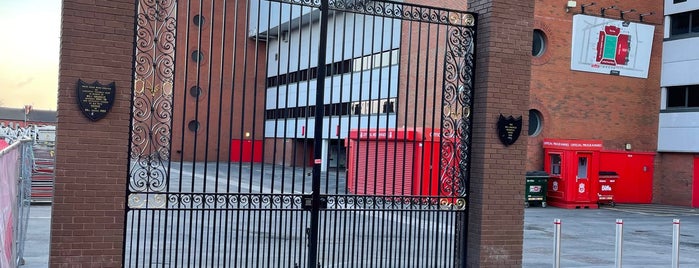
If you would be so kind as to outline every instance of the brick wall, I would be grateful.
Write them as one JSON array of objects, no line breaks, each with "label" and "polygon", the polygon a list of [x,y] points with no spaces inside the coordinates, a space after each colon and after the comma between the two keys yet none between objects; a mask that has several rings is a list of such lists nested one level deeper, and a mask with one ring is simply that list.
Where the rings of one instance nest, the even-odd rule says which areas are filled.
[{"label": "brick wall", "polygon": [[507,147],[500,142],[497,135],[496,124],[499,115],[524,116],[523,131],[527,129],[526,115],[529,108],[529,96],[532,28],[534,1],[478,0],[468,0],[469,10],[479,13],[478,29],[475,101],[474,106],[473,149],[471,179],[471,191],[468,240],[468,267],[520,267],[522,262],[524,180],[527,144],[524,134],[516,143]]},{"label": "brick wall", "polygon": [[661,153],[656,156],[656,168],[653,192],[653,202],[672,205],[690,206],[692,201],[693,174],[694,158],[694,154],[672,153]]},{"label": "brick wall", "polygon": [[[126,183],[129,130],[130,95],[131,88],[135,6],[133,0],[64,0],[62,9],[61,42],[59,80],[55,189],[52,214],[50,256],[49,262],[51,267],[121,267],[125,187]],[[89,121],[79,110],[75,94],[78,78],[88,82],[98,81],[104,84],[116,82],[116,93],[114,105],[106,117],[96,122]]]},{"label": "brick wall", "polygon": [[[265,43],[248,37],[247,22],[247,1],[218,1],[182,2],[177,8],[177,27],[175,82],[173,109],[172,158],[178,161],[228,161],[231,139],[263,139],[263,130],[266,89],[265,84],[267,61]],[[198,85],[203,90],[199,97],[190,95],[190,89]],[[189,129],[188,124],[192,121],[199,121],[199,130],[195,132]],[[200,51],[204,58],[199,62],[193,61],[191,54]],[[203,22],[198,26],[193,22],[196,15],[203,16]],[[249,28],[258,28],[256,24]],[[258,23],[254,19],[250,23]]]},{"label": "brick wall", "polygon": [[[656,150],[657,143],[658,113],[660,97],[660,73],[663,27],[656,24],[649,72],[647,79],[605,75],[570,70],[573,14],[580,12],[580,5],[589,3],[577,1],[579,6],[566,13],[564,7],[566,1],[546,0],[536,0],[534,28],[540,29],[545,33],[547,41],[546,50],[542,57],[532,59],[530,108],[539,110],[543,115],[543,129],[539,136],[528,138],[529,145],[527,170],[543,170],[543,149],[541,149],[543,138],[586,139],[598,139],[603,141],[606,150],[623,150],[626,143],[631,143],[634,151],[652,152]],[[595,0],[596,5],[586,8],[586,14],[599,16],[601,8],[615,5],[622,10],[634,9],[638,12],[625,14],[625,18],[638,22],[638,14],[653,11],[656,15],[644,17],[645,22],[662,24],[663,1]],[[619,19],[619,10],[609,10],[605,12],[608,18]]]}]

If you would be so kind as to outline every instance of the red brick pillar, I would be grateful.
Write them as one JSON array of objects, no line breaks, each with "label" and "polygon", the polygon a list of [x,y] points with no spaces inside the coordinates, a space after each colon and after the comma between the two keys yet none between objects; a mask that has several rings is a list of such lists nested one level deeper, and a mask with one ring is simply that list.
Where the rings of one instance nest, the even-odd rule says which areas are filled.
[{"label": "red brick pillar", "polygon": [[[471,191],[468,240],[468,267],[520,267],[522,262],[525,168],[527,144],[527,120],[529,104],[530,71],[534,5],[534,0],[517,1],[505,0],[468,0],[469,10],[479,14],[477,38],[476,65],[476,83],[474,93],[474,118],[472,152]],[[523,127],[521,136],[514,144],[506,147],[498,139],[496,123],[500,114],[506,116],[523,117]]]},{"label": "red brick pillar", "polygon": [[[52,215],[50,255],[49,262],[51,267],[121,267],[124,221],[124,200],[127,175],[130,99],[132,84],[135,0],[64,0],[62,10],[61,41],[59,76],[57,139],[56,150],[56,173]],[[76,87],[79,78],[88,83],[97,81],[105,85],[115,81],[116,88],[114,105],[104,119],[93,122],[81,113],[76,98]]]}]

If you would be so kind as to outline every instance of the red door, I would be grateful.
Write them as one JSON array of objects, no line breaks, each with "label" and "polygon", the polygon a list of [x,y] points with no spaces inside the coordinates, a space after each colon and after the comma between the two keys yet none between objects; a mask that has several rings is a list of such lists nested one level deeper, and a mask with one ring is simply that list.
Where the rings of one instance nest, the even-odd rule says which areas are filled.
[{"label": "red door", "polygon": [[694,164],[693,187],[692,207],[699,207],[699,156],[695,156],[694,160]]},{"label": "red door", "polygon": [[591,201],[591,193],[593,192],[591,180],[592,176],[592,171],[591,164],[592,154],[588,153],[577,153],[577,162],[573,163],[576,169],[575,178],[575,187],[576,197],[575,201],[580,202],[587,202]]}]

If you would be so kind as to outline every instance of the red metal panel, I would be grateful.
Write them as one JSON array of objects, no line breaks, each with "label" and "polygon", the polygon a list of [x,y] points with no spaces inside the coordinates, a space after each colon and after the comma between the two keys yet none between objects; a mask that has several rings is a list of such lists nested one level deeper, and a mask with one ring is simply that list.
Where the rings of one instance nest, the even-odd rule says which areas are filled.
[{"label": "red metal panel", "polygon": [[614,190],[614,200],[618,203],[641,203],[643,204],[652,202],[652,193],[654,161],[654,153],[631,152],[621,151],[602,151],[600,159],[600,170],[609,171],[614,171],[619,174],[619,178],[616,182],[616,187]]},{"label": "red metal panel", "polygon": [[406,143],[390,141],[381,141],[367,140],[358,142],[357,146],[358,150],[354,149],[359,157],[355,155],[353,160],[358,162],[352,164],[352,177],[357,178],[348,180],[353,185],[347,186],[357,194],[382,195],[411,195],[413,172],[413,157],[414,146],[412,142]]},{"label": "red metal panel", "polygon": [[412,193],[414,195],[434,196],[441,195],[445,195],[439,190],[440,180],[440,143],[438,139],[429,139],[418,143],[417,149],[415,151],[415,169],[416,169]]},{"label": "red metal panel", "polygon": [[261,163],[263,158],[262,151],[262,141],[256,140],[248,140],[232,139],[231,144],[230,156],[231,162],[248,162]]}]

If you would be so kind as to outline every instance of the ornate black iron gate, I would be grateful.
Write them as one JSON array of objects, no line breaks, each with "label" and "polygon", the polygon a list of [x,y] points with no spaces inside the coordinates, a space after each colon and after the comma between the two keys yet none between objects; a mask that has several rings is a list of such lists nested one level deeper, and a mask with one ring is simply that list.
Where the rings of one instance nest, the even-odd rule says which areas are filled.
[{"label": "ornate black iron gate", "polygon": [[136,21],[137,26],[129,180],[126,209],[124,267],[465,267],[465,251],[474,64],[475,14],[402,2],[350,0],[237,0],[140,0]]}]

